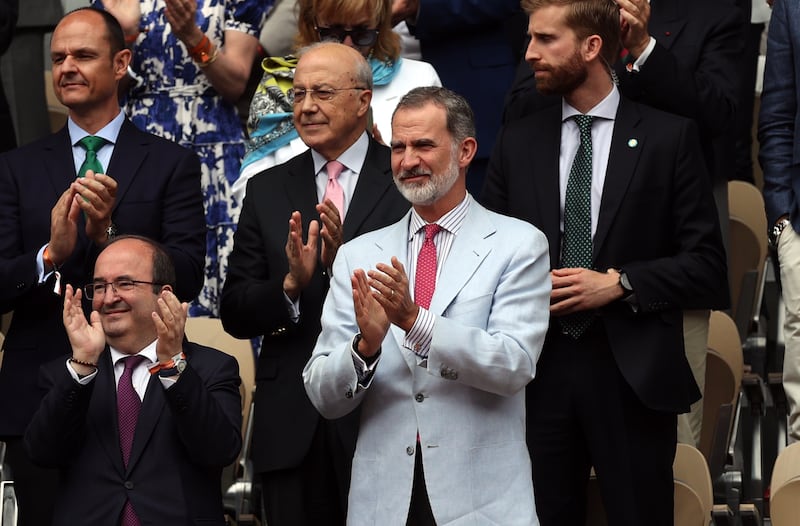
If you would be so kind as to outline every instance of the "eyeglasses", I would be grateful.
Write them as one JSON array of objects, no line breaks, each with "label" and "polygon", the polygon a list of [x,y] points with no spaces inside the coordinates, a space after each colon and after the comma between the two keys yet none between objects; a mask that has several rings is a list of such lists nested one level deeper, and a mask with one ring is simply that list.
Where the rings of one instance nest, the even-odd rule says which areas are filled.
[{"label": "eyeglasses", "polygon": [[154,286],[160,286],[164,284],[137,280],[121,279],[113,282],[98,282],[85,285],[83,288],[86,298],[90,300],[94,299],[95,297],[99,298],[104,296],[109,285],[110,285],[114,294],[131,292],[137,285],[142,284]]},{"label": "eyeglasses", "polygon": [[296,105],[302,104],[307,94],[311,96],[311,98],[314,102],[329,101],[333,99],[338,92],[352,90],[366,90],[366,87],[351,87],[347,88],[330,88],[314,89],[290,88],[287,92],[288,98]]},{"label": "eyeglasses", "polygon": [[355,46],[362,47],[366,47],[373,46],[377,40],[379,33],[378,29],[371,29],[363,26],[347,29],[341,25],[336,25],[328,27],[315,27],[321,41],[333,41],[343,43],[348,35]]}]

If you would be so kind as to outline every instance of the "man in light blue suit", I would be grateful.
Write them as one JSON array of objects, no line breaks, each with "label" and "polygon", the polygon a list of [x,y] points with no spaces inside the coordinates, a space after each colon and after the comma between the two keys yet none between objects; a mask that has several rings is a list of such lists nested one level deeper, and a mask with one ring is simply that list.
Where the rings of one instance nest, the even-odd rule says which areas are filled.
[{"label": "man in light blue suit", "polygon": [[531,225],[484,210],[466,191],[465,172],[477,149],[473,113],[463,98],[444,88],[426,87],[413,89],[400,102],[393,117],[392,168],[396,185],[414,207],[399,223],[359,237],[341,247],[333,267],[331,287],[322,314],[322,332],[303,374],[306,390],[313,404],[327,419],[343,416],[361,405],[361,418],[349,497],[348,524],[469,524],[538,525],[525,438],[524,386],[534,377],[547,326],[550,288],[548,246],[545,236]]}]

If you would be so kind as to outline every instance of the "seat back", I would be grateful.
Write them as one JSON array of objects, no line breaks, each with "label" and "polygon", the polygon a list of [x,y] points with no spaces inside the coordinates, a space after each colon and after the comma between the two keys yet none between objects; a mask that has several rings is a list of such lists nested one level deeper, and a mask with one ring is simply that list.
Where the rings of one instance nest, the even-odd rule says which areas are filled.
[{"label": "seat back", "polygon": [[762,193],[753,184],[742,181],[729,181],[728,189],[729,218],[730,222],[729,273],[733,317],[737,322],[743,340],[746,336],[750,323],[757,315],[761,300],[768,243],[767,236],[767,223]]},{"label": "seat back", "polygon": [[713,476],[718,476],[723,467],[731,435],[733,421],[738,402],[744,367],[742,348],[735,322],[726,314],[719,311],[712,311],[709,324],[708,346],[703,404],[703,418],[699,448],[708,462]]},{"label": "seat back", "polygon": [[[705,459],[700,451],[692,446],[678,443],[673,466],[674,492],[674,526],[706,526],[710,523],[713,504],[713,497],[711,477]],[[586,526],[607,526],[608,524],[602,500],[599,482],[592,472],[587,488],[587,509]]]},{"label": "seat back", "polygon": [[221,321],[217,318],[199,317],[189,317],[186,322],[185,333],[190,340],[219,350],[235,357],[239,365],[239,372],[241,380],[242,406],[242,432],[244,437],[247,430],[253,393],[255,386],[255,359],[250,341],[235,338],[224,331]]},{"label": "seat back", "polygon": [[798,507],[800,500],[800,443],[793,443],[784,449],[778,456],[775,462],[771,480],[770,511],[771,525],[776,526],[800,525],[800,511]]},{"label": "seat back", "polygon": [[676,453],[673,465],[674,491],[674,522],[675,526],[706,526],[710,523],[713,504],[713,494],[711,476],[705,459],[702,453],[691,445],[683,444],[677,444]]}]

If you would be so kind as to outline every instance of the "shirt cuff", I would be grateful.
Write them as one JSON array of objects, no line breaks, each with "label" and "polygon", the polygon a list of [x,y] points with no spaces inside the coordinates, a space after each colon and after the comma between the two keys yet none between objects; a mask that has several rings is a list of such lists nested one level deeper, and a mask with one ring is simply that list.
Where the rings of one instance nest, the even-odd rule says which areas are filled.
[{"label": "shirt cuff", "polygon": [[84,376],[79,375],[73,368],[70,363],[69,359],[67,359],[66,364],[67,369],[72,378],[81,385],[88,385],[94,378],[97,374],[98,370],[97,369],[93,372],[88,375]]},{"label": "shirt cuff", "polygon": [[43,255],[45,248],[49,245],[45,244],[40,249],[37,254],[36,261],[37,267],[38,283],[41,284],[45,282],[54,271],[51,271],[45,274],[45,268],[44,264]]},{"label": "shirt cuff", "polygon": [[351,355],[358,380],[358,386],[362,389],[367,389],[370,385],[373,378],[375,369],[380,359],[380,350],[375,357],[375,359],[371,364],[367,364],[365,360],[356,352],[356,349],[358,334],[353,339],[350,346]]},{"label": "shirt cuff", "polygon": [[638,72],[645,63],[654,49],[656,42],[655,38],[651,36],[649,43],[645,49],[640,56],[636,59],[632,65],[632,70]]},{"label": "shirt cuff", "polygon": [[404,341],[404,347],[410,350],[418,356],[425,359],[428,356],[432,339],[436,316],[427,309],[420,307],[417,317],[412,327],[406,334]]},{"label": "shirt cuff", "polygon": [[300,315],[299,298],[295,301],[291,300],[288,296],[284,291],[285,302],[291,321],[296,324],[299,323]]}]

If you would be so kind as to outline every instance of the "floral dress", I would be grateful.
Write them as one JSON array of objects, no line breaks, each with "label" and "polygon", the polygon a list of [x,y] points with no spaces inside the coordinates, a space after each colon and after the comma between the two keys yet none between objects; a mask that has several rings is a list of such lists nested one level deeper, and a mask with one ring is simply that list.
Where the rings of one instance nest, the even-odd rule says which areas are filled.
[{"label": "floral dress", "polygon": [[[219,297],[227,268],[227,259],[232,249],[235,226],[232,218],[239,205],[230,192],[232,183],[238,178],[240,165],[245,149],[245,135],[235,107],[219,95],[201,70],[190,57],[184,44],[173,34],[164,14],[165,4],[163,0],[141,0],[140,34],[133,47],[132,81],[124,107],[129,118],[139,128],[176,142],[196,152],[201,162],[201,182],[206,220],[206,253],[204,286],[199,296],[191,305],[190,314],[218,316]],[[228,30],[242,31],[257,38],[266,13],[272,5],[272,0],[197,0],[197,26],[218,46],[224,45],[224,32]],[[95,0],[94,4],[102,8],[102,0]]]}]

